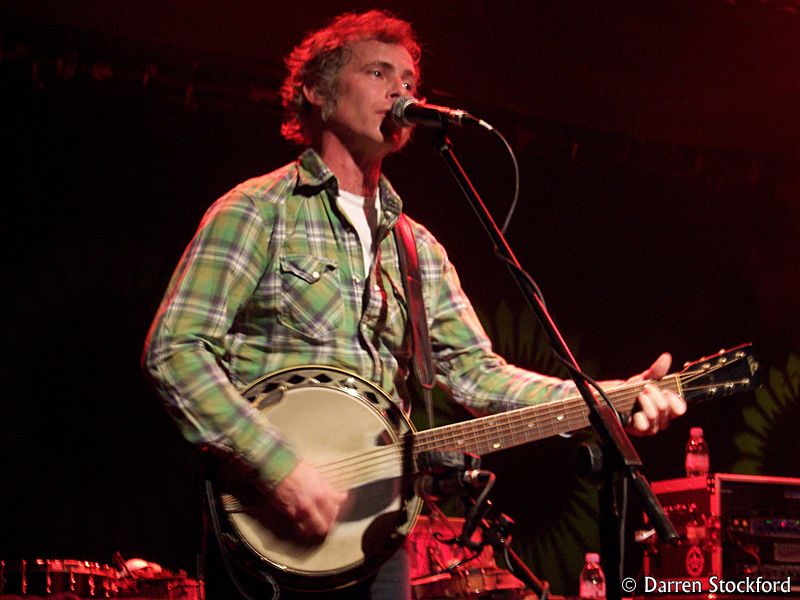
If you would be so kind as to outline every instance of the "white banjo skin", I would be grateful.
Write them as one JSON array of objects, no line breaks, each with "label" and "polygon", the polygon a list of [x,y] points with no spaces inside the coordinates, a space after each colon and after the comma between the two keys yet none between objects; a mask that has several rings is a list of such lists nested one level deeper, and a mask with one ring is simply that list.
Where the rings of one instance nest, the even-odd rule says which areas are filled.
[{"label": "white banjo skin", "polygon": [[421,508],[421,501],[414,495],[410,477],[402,474],[413,471],[408,453],[403,451],[403,437],[414,431],[412,425],[387,395],[369,382],[347,371],[326,367],[303,366],[280,371],[258,380],[244,390],[243,394],[298,455],[319,469],[334,487],[348,492],[348,498],[331,532],[321,543],[305,543],[292,537],[284,517],[278,516],[265,499],[242,485],[226,488],[220,496],[221,505],[235,536],[260,567],[266,567],[281,584],[291,589],[312,590],[334,589],[369,575],[395,552],[413,526]]}]

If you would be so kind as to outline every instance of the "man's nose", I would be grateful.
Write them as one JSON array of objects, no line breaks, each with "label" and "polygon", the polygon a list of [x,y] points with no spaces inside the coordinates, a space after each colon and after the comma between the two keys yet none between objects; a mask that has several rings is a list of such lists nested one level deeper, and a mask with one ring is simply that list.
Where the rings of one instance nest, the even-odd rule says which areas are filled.
[{"label": "man's nose", "polygon": [[389,90],[389,96],[395,98],[408,94],[404,84],[405,83],[401,77],[394,77],[390,79]]}]

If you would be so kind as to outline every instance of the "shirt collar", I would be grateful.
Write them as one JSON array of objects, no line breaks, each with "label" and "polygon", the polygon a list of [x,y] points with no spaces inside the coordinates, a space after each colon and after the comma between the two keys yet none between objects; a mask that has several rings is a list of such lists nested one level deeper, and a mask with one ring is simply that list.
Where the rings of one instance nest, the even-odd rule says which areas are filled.
[{"label": "shirt collar", "polygon": [[304,195],[314,195],[326,189],[330,191],[334,196],[338,195],[338,182],[332,172],[323,161],[317,152],[312,148],[307,148],[300,156],[297,161],[298,167],[298,173],[295,191]]},{"label": "shirt collar", "polygon": [[[305,195],[313,195],[328,190],[334,198],[339,194],[337,179],[316,151],[312,148],[308,148],[300,156],[298,160],[298,174],[295,192]],[[393,226],[402,211],[402,201],[385,176],[381,175],[379,183],[381,209],[384,213],[386,223],[389,227]]]},{"label": "shirt collar", "polygon": [[380,197],[380,203],[384,218],[384,222],[387,229],[392,229],[402,211],[402,202],[400,198],[394,190],[387,178],[381,174],[379,183]]}]

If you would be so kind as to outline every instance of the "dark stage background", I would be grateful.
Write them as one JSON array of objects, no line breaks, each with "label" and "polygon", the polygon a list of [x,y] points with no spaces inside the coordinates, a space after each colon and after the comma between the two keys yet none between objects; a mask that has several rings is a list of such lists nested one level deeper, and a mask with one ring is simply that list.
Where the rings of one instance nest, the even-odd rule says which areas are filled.
[{"label": "dark stage background", "polygon": [[[493,123],[511,139],[523,169],[520,205],[509,231],[510,243],[543,290],[551,310],[588,372],[599,377],[625,376],[643,370],[663,349],[673,352],[677,364],[744,341],[756,342],[768,384],[761,391],[697,406],[656,438],[635,441],[652,480],[681,476],[683,449],[690,425],[704,425],[715,471],[800,476],[796,434],[800,380],[800,241],[800,17],[797,2],[683,0],[656,6],[635,2],[559,2],[383,2],[383,6],[414,22],[425,45],[424,90],[431,101],[465,108]],[[110,562],[115,550],[194,573],[200,524],[198,459],[164,414],[139,373],[139,355],[146,331],[172,269],[208,204],[239,181],[282,165],[297,153],[280,139],[276,91],[282,77],[281,58],[304,33],[343,11],[372,8],[367,2],[293,3],[171,0],[167,2],[0,2],[0,71],[6,301],[2,366],[0,558],[74,558]],[[506,270],[494,262],[483,232],[421,130],[412,145],[385,165],[411,216],[428,225],[446,247],[499,350],[515,363],[549,371],[554,365]],[[495,503],[517,520],[516,547],[557,592],[574,592],[583,551],[597,549],[597,509],[592,487],[575,476],[572,458],[578,440],[558,439],[499,453],[484,460],[499,476]],[[488,134],[453,132],[460,155],[499,220],[509,207],[511,166],[499,143]],[[641,550],[629,542],[627,569],[635,575]],[[442,419],[464,417],[441,402]]]}]

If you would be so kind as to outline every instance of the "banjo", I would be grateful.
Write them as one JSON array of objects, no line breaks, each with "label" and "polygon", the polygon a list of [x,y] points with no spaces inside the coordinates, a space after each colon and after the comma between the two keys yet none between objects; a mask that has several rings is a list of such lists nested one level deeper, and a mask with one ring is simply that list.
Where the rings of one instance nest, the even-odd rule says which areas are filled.
[{"label": "banjo", "polygon": [[[315,466],[334,487],[348,492],[348,498],[330,533],[322,542],[304,542],[292,537],[286,518],[278,515],[255,489],[243,482],[216,480],[216,509],[224,515],[220,520],[223,541],[240,565],[253,572],[266,571],[286,588],[307,591],[337,589],[370,575],[398,549],[418,518],[422,502],[413,489],[417,456],[425,451],[448,450],[482,455],[588,426],[588,409],[580,395],[418,432],[386,393],[360,376],[343,369],[324,366],[303,366],[284,369],[261,377],[241,392],[302,458]],[[714,398],[750,389],[756,382],[758,365],[747,344],[689,364],[681,371],[654,382],[626,383],[605,391],[618,412],[628,414],[645,383],[653,383],[690,401]]]}]

